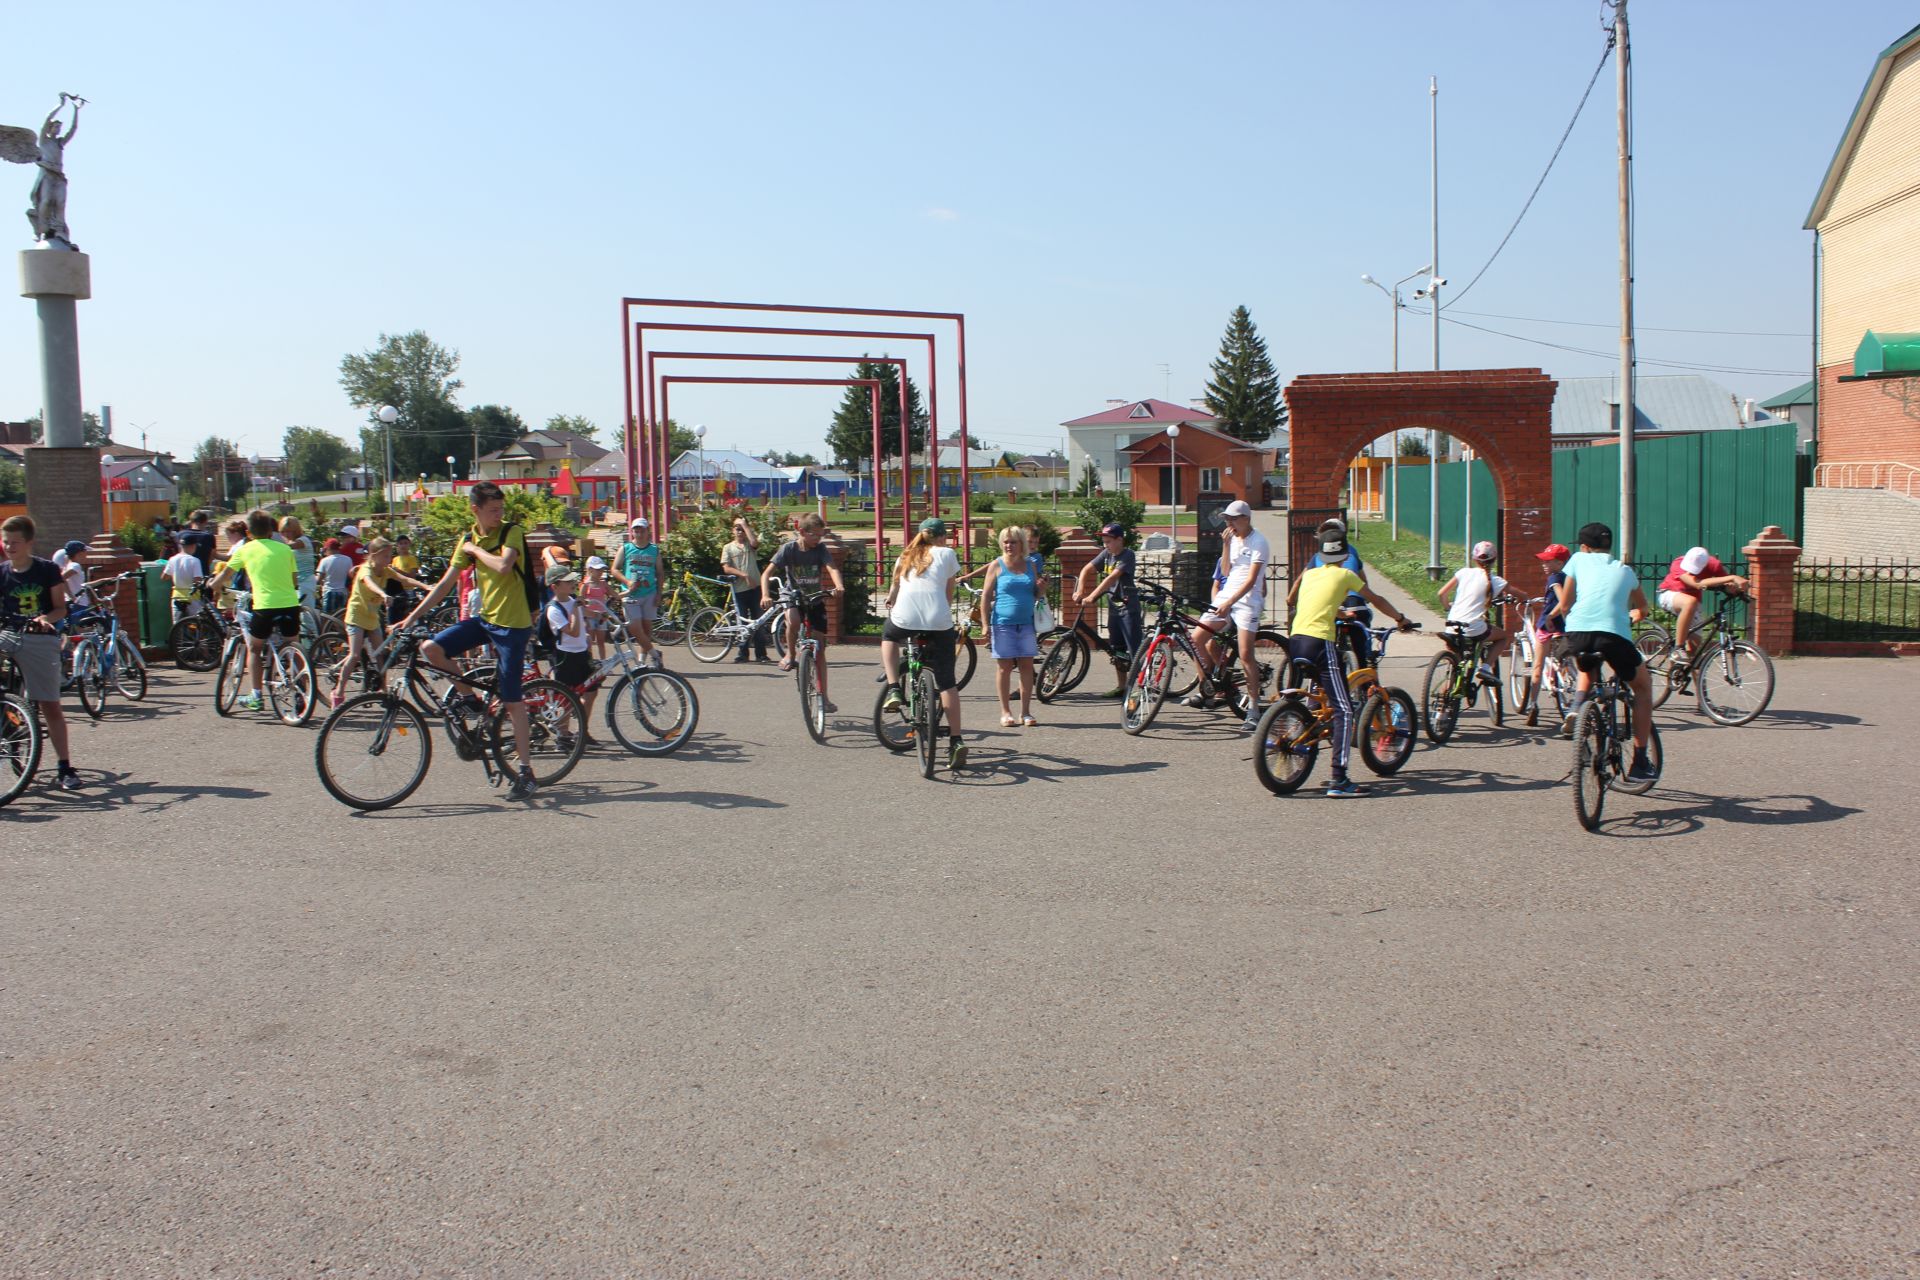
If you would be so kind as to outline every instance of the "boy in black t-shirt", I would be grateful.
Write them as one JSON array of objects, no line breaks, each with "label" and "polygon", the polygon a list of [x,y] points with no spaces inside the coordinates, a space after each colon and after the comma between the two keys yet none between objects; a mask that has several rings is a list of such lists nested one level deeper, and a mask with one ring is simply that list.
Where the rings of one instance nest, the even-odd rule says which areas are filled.
[{"label": "boy in black t-shirt", "polygon": [[[1126,675],[1132,656],[1142,639],[1142,610],[1135,582],[1136,553],[1126,546],[1127,530],[1119,523],[1110,523],[1101,530],[1103,550],[1081,570],[1071,600],[1078,604],[1091,604],[1103,594],[1108,596],[1109,655],[1116,674],[1116,689],[1105,696],[1116,698],[1123,696]],[[1089,589],[1089,581],[1096,573],[1105,575]]]},{"label": "boy in black t-shirt", "polygon": [[[831,583],[827,596],[836,599],[844,593],[844,585],[839,571],[832,563],[827,549],[823,543],[827,523],[816,513],[809,513],[799,520],[799,537],[782,545],[762,572],[760,586],[763,600],[771,599],[771,584],[777,575],[786,586],[811,593],[821,591],[824,584]],[[818,645],[818,680],[824,711],[830,714],[838,711],[827,695],[827,674],[826,607],[824,602],[817,602],[808,608],[808,621]],[[788,641],[788,654],[779,664],[782,671],[792,670],[795,662],[800,621],[796,613],[789,610],[785,619]]]},{"label": "boy in black t-shirt", "polygon": [[35,524],[29,516],[17,514],[0,523],[0,549],[5,552],[0,564],[0,647],[9,652],[22,677],[26,698],[36,705],[58,758],[56,784],[63,790],[78,790],[83,783],[70,762],[67,726],[60,702],[61,680],[61,642],[54,629],[66,615],[66,589],[62,573],[50,561],[33,555]]}]

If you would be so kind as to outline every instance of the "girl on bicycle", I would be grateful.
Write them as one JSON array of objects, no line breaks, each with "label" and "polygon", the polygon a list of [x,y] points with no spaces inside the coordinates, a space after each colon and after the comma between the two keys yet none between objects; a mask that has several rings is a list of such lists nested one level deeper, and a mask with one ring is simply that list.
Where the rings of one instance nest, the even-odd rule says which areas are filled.
[{"label": "girl on bicycle", "polygon": [[1510,640],[1510,632],[1487,623],[1489,603],[1509,590],[1506,580],[1492,573],[1491,568],[1498,551],[1490,541],[1481,541],[1472,548],[1473,564],[1459,570],[1437,593],[1437,598],[1443,602],[1457,590],[1458,596],[1449,607],[1446,622],[1460,626],[1469,640],[1485,636],[1487,643],[1479,673],[1485,679],[1494,679],[1492,665],[1505,653]]},{"label": "girl on bicycle", "polygon": [[957,635],[953,625],[953,595],[960,568],[956,554],[946,545],[948,534],[944,521],[935,517],[923,520],[896,563],[886,601],[888,613],[882,636],[882,658],[888,685],[883,705],[890,710],[901,705],[900,646],[911,636],[920,640],[923,665],[933,672],[950,732],[948,767],[955,770],[965,765],[967,750],[962,740],[960,703],[956,677]]},{"label": "girl on bicycle", "polygon": [[1567,579],[1564,570],[1571,552],[1564,544],[1553,543],[1536,554],[1545,574],[1543,598],[1535,623],[1537,642],[1534,647],[1529,686],[1529,702],[1538,701],[1541,678],[1548,652],[1564,633],[1564,618],[1561,611],[1562,588]]}]

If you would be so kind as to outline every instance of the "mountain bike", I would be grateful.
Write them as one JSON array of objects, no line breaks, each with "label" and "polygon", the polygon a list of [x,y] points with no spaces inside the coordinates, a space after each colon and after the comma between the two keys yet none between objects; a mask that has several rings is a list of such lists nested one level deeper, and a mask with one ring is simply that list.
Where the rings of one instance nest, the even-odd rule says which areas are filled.
[{"label": "mountain bike", "polygon": [[[1448,648],[1430,661],[1423,683],[1423,714],[1426,736],[1436,745],[1444,745],[1453,736],[1462,709],[1475,707],[1481,690],[1486,690],[1491,721],[1496,728],[1504,724],[1504,703],[1497,659],[1489,662],[1485,654],[1488,648],[1487,631],[1476,637],[1469,637],[1460,624],[1448,624],[1439,635]],[[1518,603],[1519,598],[1506,594],[1492,601],[1490,606]],[[1484,665],[1492,675],[1481,673]]]},{"label": "mountain bike", "polygon": [[789,584],[778,598],[783,609],[794,611],[798,617],[797,639],[794,647],[796,680],[800,696],[803,720],[810,736],[817,742],[825,741],[825,696],[820,686],[819,642],[814,639],[808,614],[812,606],[829,598],[825,592],[806,592]]},{"label": "mountain bike", "polygon": [[1674,692],[1694,692],[1700,712],[1719,725],[1735,727],[1750,723],[1769,705],[1774,686],[1774,672],[1770,657],[1761,647],[1741,637],[1730,616],[1732,601],[1743,593],[1715,589],[1719,597],[1711,614],[1695,625],[1696,648],[1690,657],[1676,645],[1670,632],[1658,623],[1646,622],[1636,629],[1634,641],[1653,673],[1653,708],[1661,707]]},{"label": "mountain bike", "polygon": [[888,691],[884,686],[876,697],[873,720],[876,737],[890,751],[901,753],[917,749],[923,777],[932,778],[937,764],[937,745],[942,733],[943,706],[932,669],[923,665],[923,641],[918,634],[910,634],[902,643],[900,655],[901,703],[890,710],[884,705]]},{"label": "mountain bike", "polygon": [[[1290,795],[1299,789],[1310,776],[1322,743],[1329,741],[1334,731],[1335,708],[1331,698],[1320,684],[1315,664],[1295,659],[1286,665],[1289,684],[1263,714],[1255,732],[1254,772],[1263,786],[1276,795]],[[1402,768],[1415,746],[1410,699],[1403,692],[1374,687],[1354,715],[1354,731],[1362,760],[1375,775],[1390,776]]]},{"label": "mountain bike", "polygon": [[[1174,688],[1178,666],[1184,658],[1196,672],[1207,669],[1189,634],[1200,623],[1175,605],[1170,591],[1145,583],[1135,586],[1144,599],[1156,605],[1158,613],[1145,627],[1142,646],[1130,665],[1122,699],[1122,730],[1135,736],[1150,726]],[[1246,680],[1231,642],[1234,632],[1222,625],[1210,641],[1213,667],[1207,686],[1210,695],[1218,694],[1234,705],[1249,698],[1256,702],[1270,680],[1277,680],[1283,665],[1287,639],[1277,631],[1263,627],[1256,632],[1256,669],[1260,686],[1249,693],[1238,688]]]},{"label": "mountain bike", "polygon": [[[379,689],[351,697],[325,719],[315,745],[315,768],[326,791],[342,803],[367,812],[384,809],[404,801],[423,781],[432,758],[432,740],[427,721],[411,701],[390,690],[406,681],[394,677],[423,664],[418,647],[433,633],[419,627],[396,632],[382,649],[378,666]],[[525,682],[523,693],[529,725],[529,765],[541,786],[558,782],[569,773],[584,752],[584,720],[578,700],[564,685],[541,679]],[[459,758],[480,761],[489,786],[498,787],[514,778],[514,742],[509,712],[494,698],[473,702],[451,685],[442,699],[441,721],[448,740]],[[492,677],[464,677],[470,686],[490,695],[498,690]]]},{"label": "mountain bike", "polygon": [[1586,653],[1575,661],[1596,678],[1574,730],[1574,756],[1572,776],[1576,815],[1582,827],[1589,832],[1598,829],[1607,791],[1615,790],[1638,795],[1651,789],[1664,765],[1658,726],[1652,728],[1648,752],[1656,777],[1645,782],[1629,782],[1626,777],[1632,739],[1623,726],[1630,725],[1634,701],[1632,689],[1609,670],[1604,680],[1599,678],[1600,655]]},{"label": "mountain bike", "polygon": [[31,704],[23,697],[23,681],[10,656],[24,632],[10,623],[7,630],[0,630],[0,808],[29,788],[38,768],[43,748],[43,736],[39,718]]},{"label": "mountain bike", "polygon": [[212,594],[202,583],[194,586],[193,597],[200,602],[200,611],[176,618],[170,629],[168,644],[178,665],[185,670],[201,672],[216,670],[220,664],[226,642],[234,624],[218,607]]},{"label": "mountain bike", "polygon": [[[281,722],[294,728],[307,724],[319,701],[311,660],[299,642],[275,632],[269,639],[263,659],[263,681],[266,703]],[[214,709],[222,718],[236,715],[248,676],[249,646],[245,630],[237,624],[229,629],[215,683]]]},{"label": "mountain bike", "polygon": [[1089,673],[1094,653],[1106,653],[1124,665],[1130,665],[1131,655],[1117,651],[1109,638],[1101,636],[1096,627],[1086,616],[1090,609],[1090,602],[1082,601],[1076,605],[1075,619],[1069,627],[1058,629],[1043,641],[1047,649],[1036,678],[1036,695],[1042,703],[1048,703],[1076,689]]},{"label": "mountain bike", "polygon": [[698,608],[687,621],[685,642],[698,661],[712,664],[723,660],[737,645],[744,648],[763,627],[769,631],[772,645],[783,659],[786,655],[785,627],[778,625],[786,610],[777,598],[764,604],[762,611],[756,617],[748,618],[740,613],[736,598],[730,592],[725,605],[705,605]]},{"label": "mountain bike", "polygon": [[680,581],[662,598],[655,618],[651,624],[654,643],[661,646],[676,644],[682,640],[692,617],[704,608],[719,608],[719,603],[714,598],[716,587],[720,596],[731,597],[731,587],[723,581],[684,571]]},{"label": "mountain bike", "polygon": [[148,691],[147,668],[138,647],[121,627],[115,605],[121,585],[139,575],[130,572],[89,584],[94,604],[65,619],[69,640],[63,652],[67,676],[64,687],[74,687],[89,718],[97,721],[103,716],[108,688],[114,688],[130,701],[143,701]]}]

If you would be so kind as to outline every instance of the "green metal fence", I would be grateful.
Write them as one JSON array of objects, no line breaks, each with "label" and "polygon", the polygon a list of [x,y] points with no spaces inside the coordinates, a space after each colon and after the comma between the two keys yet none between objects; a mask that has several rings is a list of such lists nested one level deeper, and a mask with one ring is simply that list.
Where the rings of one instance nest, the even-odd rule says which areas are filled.
[{"label": "green metal fence", "polygon": [[[1730,560],[1764,526],[1775,525],[1797,542],[1801,533],[1802,492],[1810,476],[1806,459],[1799,454],[1795,425],[1785,424],[1635,441],[1636,507],[1634,554],[1640,560],[1669,560],[1698,544]],[[1610,444],[1558,450],[1554,454],[1552,539],[1573,546],[1578,528],[1592,520],[1618,526],[1619,502],[1618,445]],[[1438,467],[1443,542],[1499,541],[1497,513],[1503,497],[1510,505],[1531,505],[1530,495],[1500,495],[1486,462],[1444,463]],[[1397,519],[1403,535],[1427,536],[1429,482],[1424,468],[1402,468],[1398,513],[1388,501],[1389,518]],[[1466,530],[1465,474],[1473,469],[1472,530]]]}]

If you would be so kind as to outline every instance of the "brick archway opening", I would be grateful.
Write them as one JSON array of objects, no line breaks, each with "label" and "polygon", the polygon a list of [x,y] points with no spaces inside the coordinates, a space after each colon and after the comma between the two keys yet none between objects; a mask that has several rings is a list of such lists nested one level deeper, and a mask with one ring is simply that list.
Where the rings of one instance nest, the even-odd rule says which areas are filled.
[{"label": "brick archway opening", "polygon": [[[1404,430],[1433,428],[1466,442],[1491,469],[1500,497],[1499,539],[1504,559],[1518,549],[1534,550],[1548,541],[1552,519],[1551,409],[1557,383],[1537,367],[1430,372],[1319,374],[1297,376],[1286,388],[1290,431],[1289,510],[1304,514],[1337,508],[1349,463],[1369,441]],[[1311,551],[1312,528],[1295,525],[1289,559],[1297,574]]]}]

